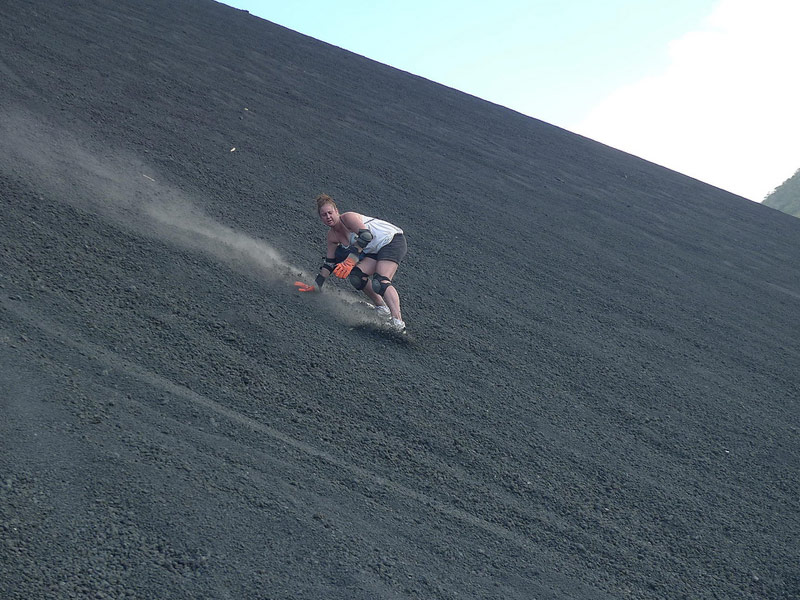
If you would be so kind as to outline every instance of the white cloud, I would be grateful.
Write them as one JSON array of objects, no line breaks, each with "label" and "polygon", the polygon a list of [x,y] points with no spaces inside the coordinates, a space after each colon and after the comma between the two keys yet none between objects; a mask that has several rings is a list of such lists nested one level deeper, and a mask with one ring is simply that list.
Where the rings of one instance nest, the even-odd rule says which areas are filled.
[{"label": "white cloud", "polygon": [[590,112],[585,119],[568,129],[730,191],[758,201],[800,168],[800,86],[796,83],[800,57],[800,3],[796,0],[720,0],[700,30],[690,32],[669,44],[669,67],[659,73],[618,90]]}]

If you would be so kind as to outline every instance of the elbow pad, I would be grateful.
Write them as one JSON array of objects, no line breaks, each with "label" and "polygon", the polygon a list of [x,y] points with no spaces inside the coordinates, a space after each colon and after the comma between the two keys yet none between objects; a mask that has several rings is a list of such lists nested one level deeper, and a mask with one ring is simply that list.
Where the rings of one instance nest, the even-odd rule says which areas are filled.
[{"label": "elbow pad", "polygon": [[356,240],[356,244],[363,249],[373,240],[373,234],[367,229],[361,229],[358,233]]}]

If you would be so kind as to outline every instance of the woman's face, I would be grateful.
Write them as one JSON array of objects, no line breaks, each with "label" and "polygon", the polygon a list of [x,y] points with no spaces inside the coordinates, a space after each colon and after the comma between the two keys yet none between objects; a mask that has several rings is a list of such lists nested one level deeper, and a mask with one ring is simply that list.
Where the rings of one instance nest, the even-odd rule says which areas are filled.
[{"label": "woman's face", "polygon": [[331,204],[325,204],[320,207],[319,212],[320,217],[324,224],[331,227],[337,224],[339,219],[339,214],[337,209]]}]

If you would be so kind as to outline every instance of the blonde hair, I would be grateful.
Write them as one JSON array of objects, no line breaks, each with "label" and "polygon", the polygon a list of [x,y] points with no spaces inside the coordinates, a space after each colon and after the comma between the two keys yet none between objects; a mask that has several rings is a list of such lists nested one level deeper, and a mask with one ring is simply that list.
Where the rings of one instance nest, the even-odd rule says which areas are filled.
[{"label": "blonde hair", "polygon": [[322,193],[318,195],[315,200],[316,204],[316,210],[318,215],[321,208],[326,204],[331,204],[338,213],[338,208],[335,202],[332,197],[327,194]]}]

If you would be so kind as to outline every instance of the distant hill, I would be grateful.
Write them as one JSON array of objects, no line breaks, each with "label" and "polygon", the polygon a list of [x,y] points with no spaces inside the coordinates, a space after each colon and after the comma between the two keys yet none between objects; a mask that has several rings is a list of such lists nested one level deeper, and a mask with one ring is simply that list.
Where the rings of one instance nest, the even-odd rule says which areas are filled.
[{"label": "distant hill", "polygon": [[767,197],[763,202],[764,205],[771,207],[800,218],[800,168],[793,175],[771,193]]}]

